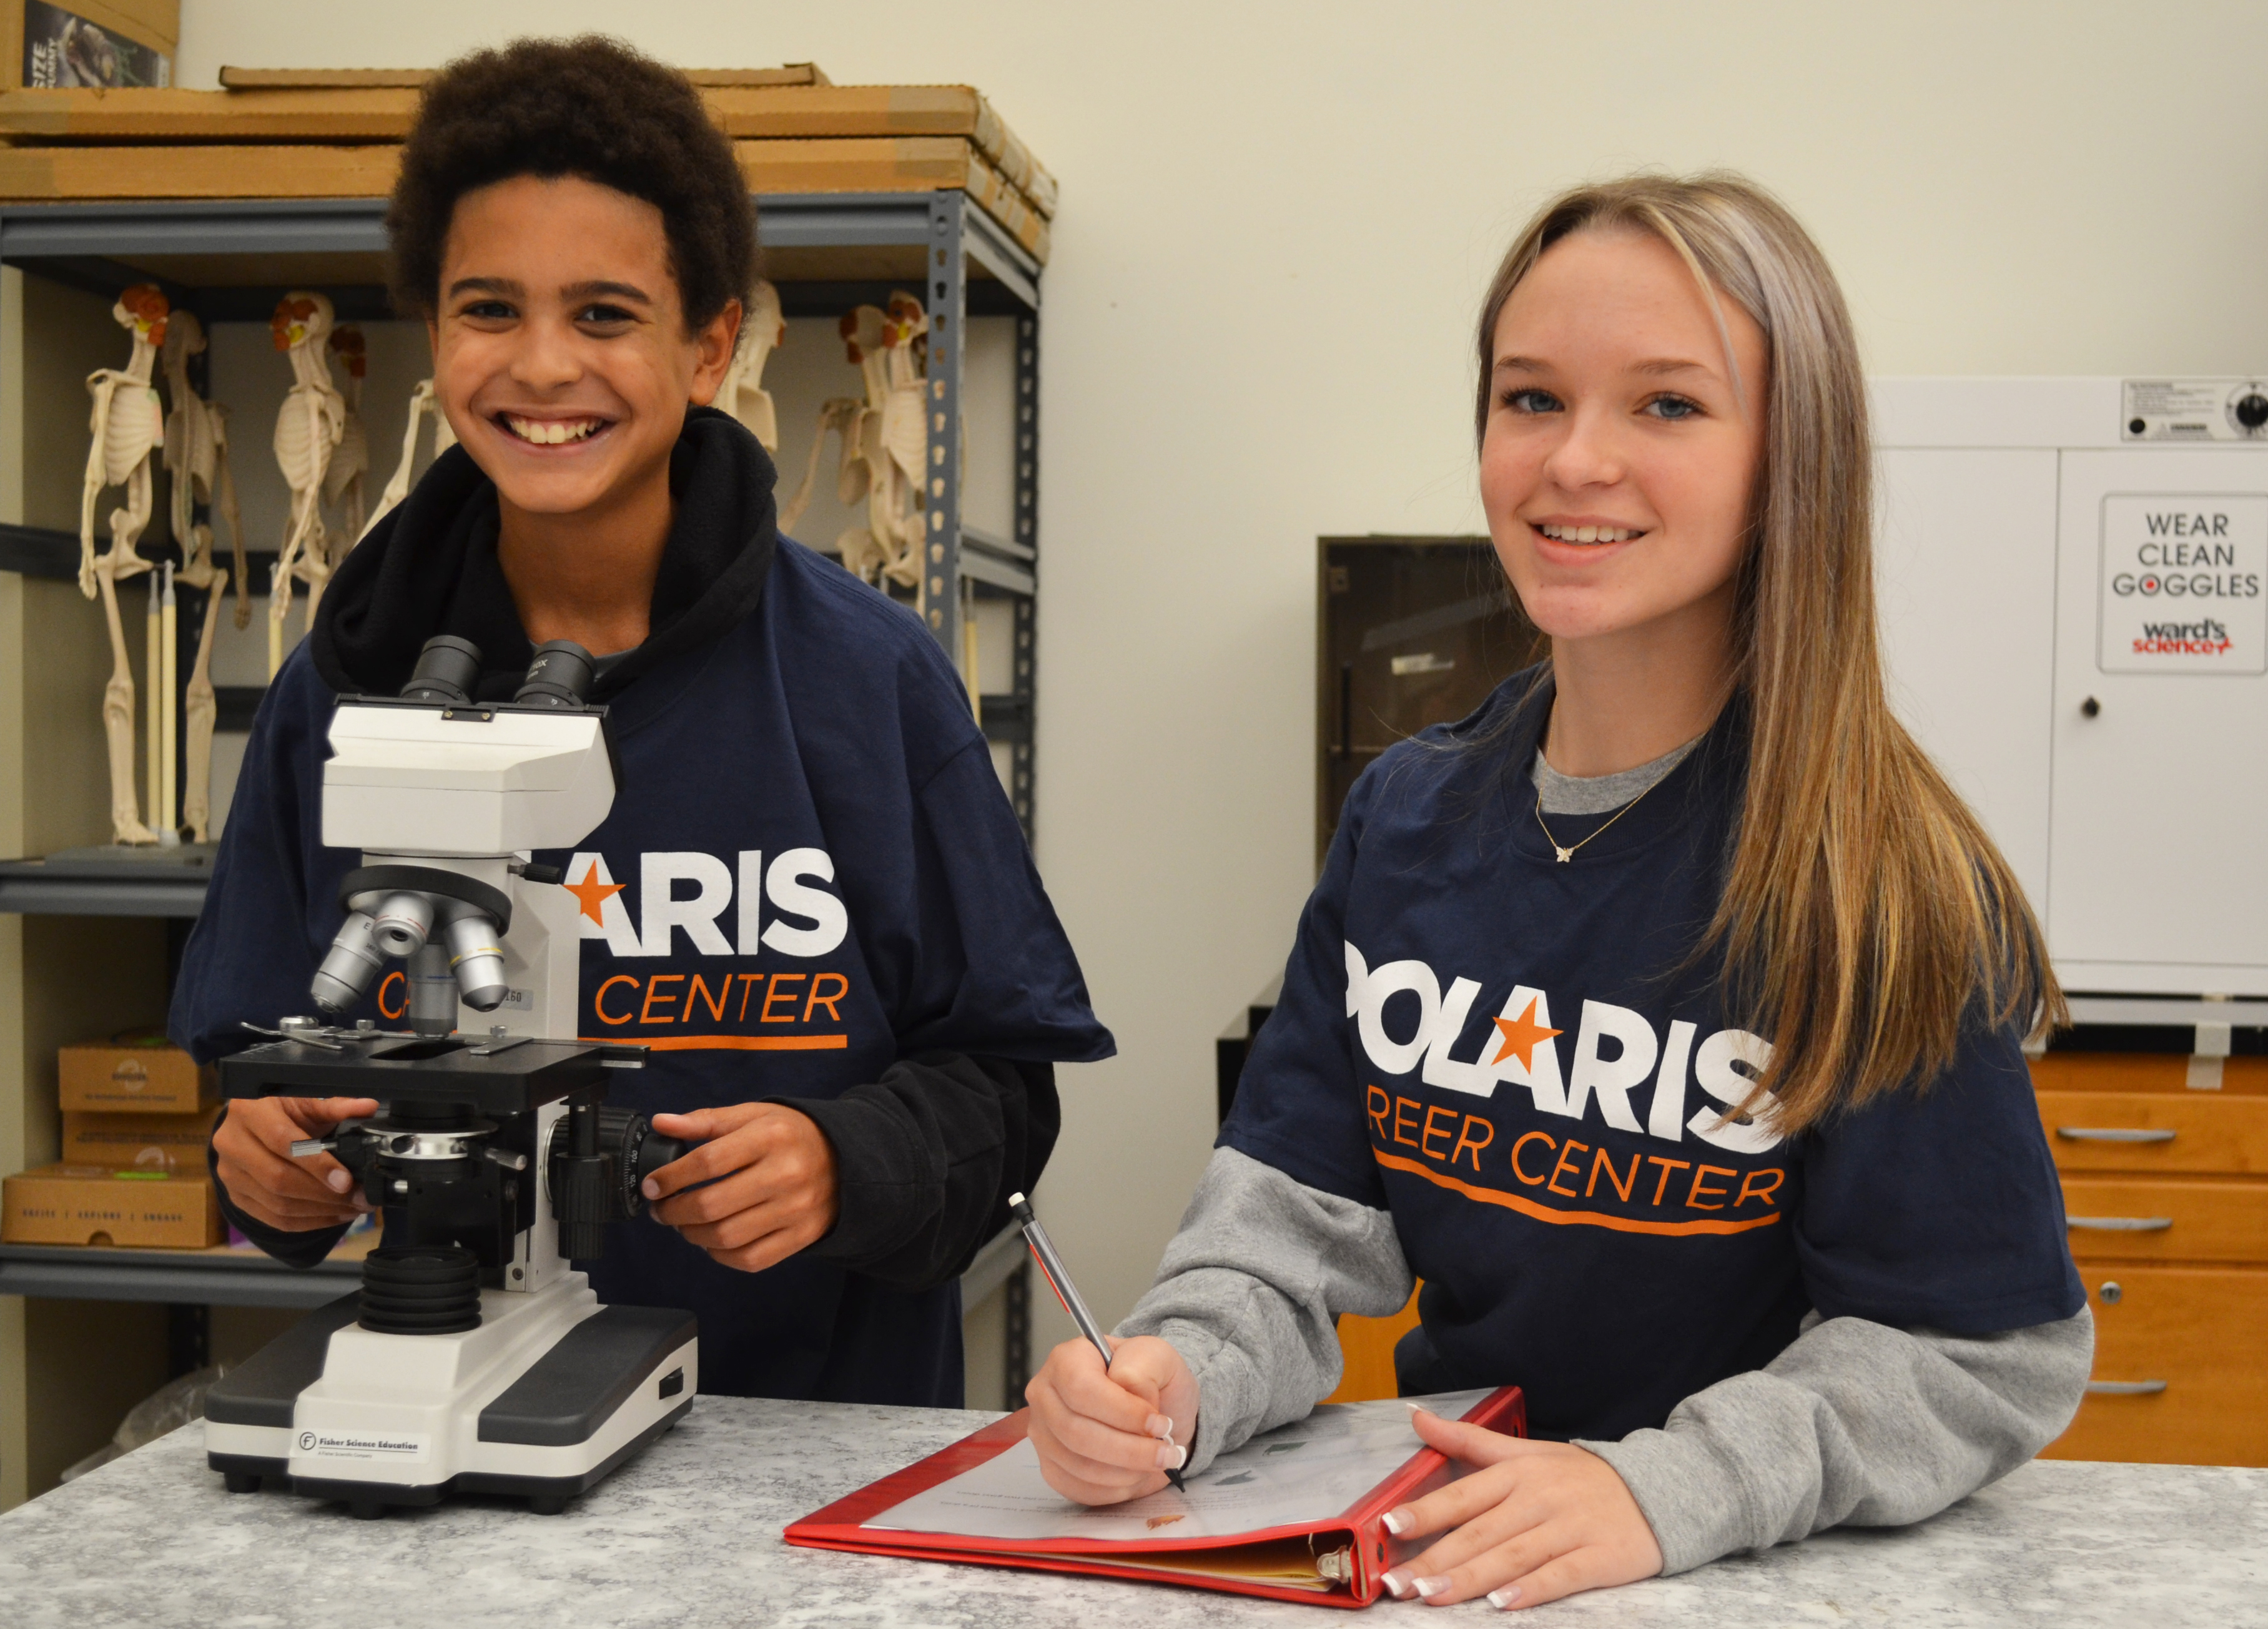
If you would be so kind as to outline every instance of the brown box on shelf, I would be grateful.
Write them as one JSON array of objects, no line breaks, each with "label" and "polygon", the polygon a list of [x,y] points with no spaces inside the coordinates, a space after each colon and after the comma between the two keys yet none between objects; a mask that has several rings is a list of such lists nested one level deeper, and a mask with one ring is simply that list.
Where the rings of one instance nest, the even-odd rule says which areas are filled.
[{"label": "brown box on shelf", "polygon": [[124,1170],[199,1174],[207,1171],[206,1146],[221,1107],[214,1102],[195,1114],[65,1112],[63,1117],[61,1163]]},{"label": "brown box on shelf", "polygon": [[107,1246],[123,1248],[207,1248],[222,1242],[224,1226],[213,1187],[202,1171],[191,1176],[147,1172],[117,1172],[103,1167],[56,1164],[11,1176],[0,1186],[0,1242]]},{"label": "brown box on shelf", "polygon": [[[0,198],[14,201],[114,198],[379,197],[390,191],[426,74],[402,70],[228,70],[224,91],[0,88]],[[966,85],[836,86],[807,64],[780,70],[693,72],[713,117],[730,137],[752,190],[763,193],[962,190],[1031,255],[1047,260],[1058,184],[979,92]]]},{"label": "brown box on shelf", "polygon": [[117,1113],[194,1115],[204,1111],[217,1098],[217,1081],[213,1072],[202,1070],[183,1051],[155,1034],[124,1034],[107,1041],[80,1043],[59,1048],[59,1099],[62,1110]]}]

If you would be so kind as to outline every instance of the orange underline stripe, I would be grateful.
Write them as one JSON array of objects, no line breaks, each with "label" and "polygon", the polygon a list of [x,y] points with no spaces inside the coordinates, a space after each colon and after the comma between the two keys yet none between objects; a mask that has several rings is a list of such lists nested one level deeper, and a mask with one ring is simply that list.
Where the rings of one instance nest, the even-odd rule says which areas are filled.
[{"label": "orange underline stripe", "polygon": [[1471,1184],[1436,1172],[1417,1161],[1373,1149],[1374,1159],[1383,1167],[1409,1173],[1480,1202],[1495,1205],[1550,1224],[1596,1226],[1616,1231],[1653,1235],[1679,1235],[1736,1234],[1774,1224],[1781,1219],[1778,1212],[1740,1220],[1697,1220],[1684,1222],[1646,1221],[1584,1211],[1563,1211],[1538,1204],[1514,1194]]},{"label": "orange underline stripe", "polygon": [[655,1050],[847,1050],[847,1034],[789,1036],[583,1036],[578,1039],[588,1044],[637,1044]]}]

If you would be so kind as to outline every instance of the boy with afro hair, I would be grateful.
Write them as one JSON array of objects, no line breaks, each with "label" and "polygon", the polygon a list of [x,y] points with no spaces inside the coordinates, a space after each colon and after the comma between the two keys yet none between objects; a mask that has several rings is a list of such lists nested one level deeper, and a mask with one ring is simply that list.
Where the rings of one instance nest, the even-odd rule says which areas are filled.
[{"label": "boy with afro hair", "polygon": [[[611,1098],[697,1146],[648,1180],[652,1220],[620,1224],[590,1279],[603,1301],[688,1308],[700,1317],[703,1389],[720,1393],[959,1407],[963,1401],[957,1276],[1043,1168],[1060,1124],[1052,1065],[1111,1054],[951,666],[911,614],[777,531],[772,462],[739,424],[709,407],[730,364],[757,266],[754,211],[730,146],[685,78],[616,41],[521,41],[453,63],[429,87],[387,214],[396,303],[428,324],[437,394],[459,441],[350,555],[258,712],[207,903],[187,949],[170,1028],[201,1061],[246,1043],[240,1026],[304,1009],[310,978],[342,920],[337,884],[360,856],[322,846],[320,801],[327,728],[339,695],[398,693],[428,638],[457,634],[484,653],[479,697],[509,697],[541,641],[571,638],[594,654],[621,767],[613,811],[575,853],[550,853],[582,910],[581,1032],[654,1048]],[[281,1261],[319,1261],[364,1205],[335,1159],[291,1159],[289,1144],[375,1109],[367,1099],[236,1101],[213,1136],[211,1160],[231,1221]],[[398,1021],[406,999],[395,978],[342,1018]]]}]

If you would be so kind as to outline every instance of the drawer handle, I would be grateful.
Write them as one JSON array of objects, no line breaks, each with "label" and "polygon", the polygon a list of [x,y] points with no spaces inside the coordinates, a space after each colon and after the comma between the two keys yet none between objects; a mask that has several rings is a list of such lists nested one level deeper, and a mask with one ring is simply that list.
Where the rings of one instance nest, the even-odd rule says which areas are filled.
[{"label": "drawer handle", "polygon": [[2056,1129],[2058,1136],[2070,1140],[2139,1144],[2169,1143],[2176,1138],[2176,1132],[2169,1129],[2059,1127]]},{"label": "drawer handle", "polygon": [[2161,1380],[2130,1382],[2089,1381],[2085,1390],[2092,1395],[2130,1396],[2154,1395],[2166,1392],[2169,1383]]},{"label": "drawer handle", "polygon": [[2169,1217],[2087,1217],[2067,1216],[2067,1227],[2071,1228],[2124,1232],[2152,1232],[2169,1229],[2174,1222]]}]

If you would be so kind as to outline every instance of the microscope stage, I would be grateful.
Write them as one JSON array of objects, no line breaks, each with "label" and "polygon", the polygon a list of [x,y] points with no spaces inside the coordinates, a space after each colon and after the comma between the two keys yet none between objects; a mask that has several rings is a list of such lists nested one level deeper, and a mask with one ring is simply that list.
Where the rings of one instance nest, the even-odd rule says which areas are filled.
[{"label": "microscope stage", "polygon": [[503,1115],[524,1112],[605,1081],[608,1069],[634,1061],[642,1052],[569,1040],[490,1038],[465,1035],[423,1036],[374,1033],[364,1040],[350,1031],[332,1030],[322,1042],[283,1040],[255,1046],[221,1060],[222,1095],[231,1099],[271,1095],[371,1097],[384,1102],[418,1101],[466,1104],[483,1114]]}]

